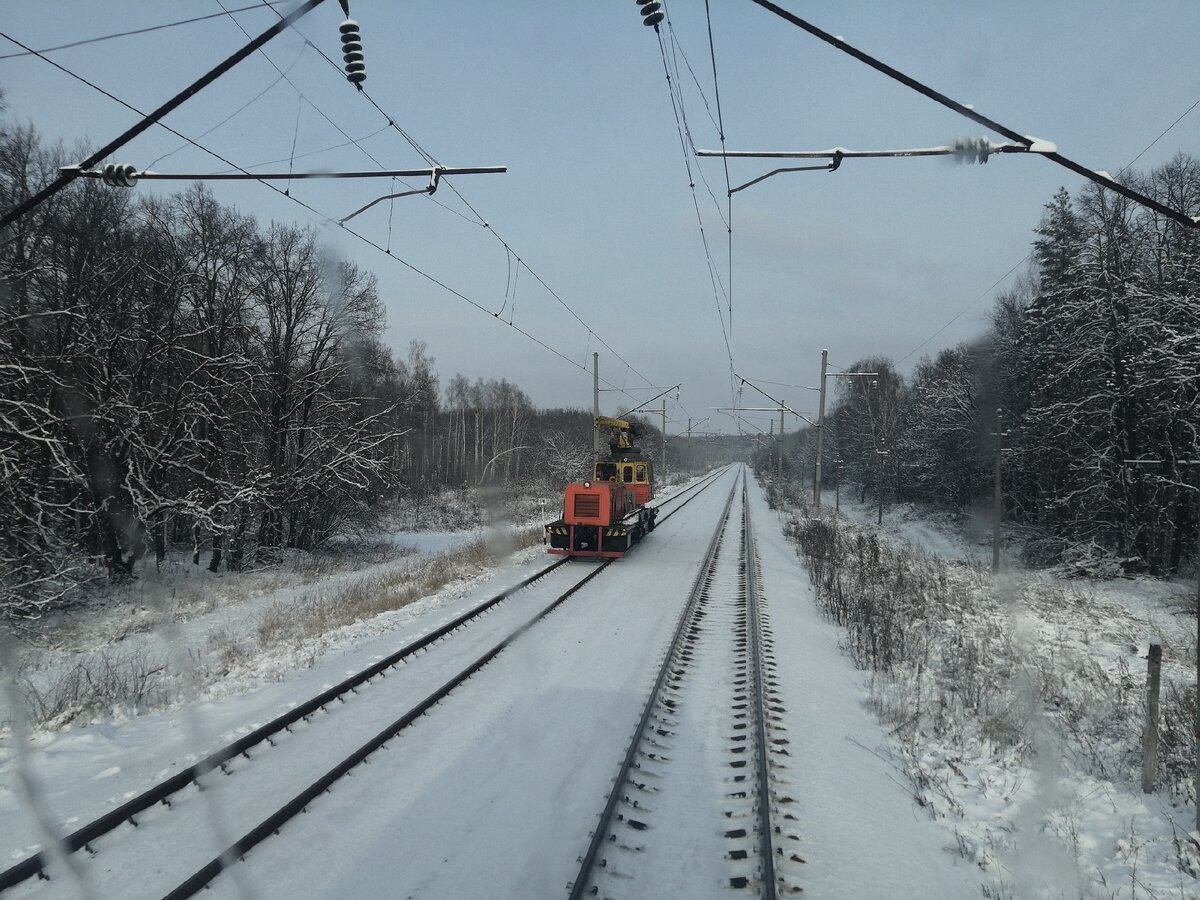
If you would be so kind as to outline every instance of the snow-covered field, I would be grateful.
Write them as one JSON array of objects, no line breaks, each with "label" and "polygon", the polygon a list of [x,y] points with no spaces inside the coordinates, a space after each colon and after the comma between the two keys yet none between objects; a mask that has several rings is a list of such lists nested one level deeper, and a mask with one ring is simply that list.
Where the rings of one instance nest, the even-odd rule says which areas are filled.
[{"label": "snow-covered field", "polygon": [[[1180,611],[1185,586],[1148,581],[1063,582],[1038,573],[1009,573],[996,585],[975,564],[981,548],[940,524],[904,513],[905,523],[885,521],[885,535],[919,542],[943,564],[958,618],[943,631],[1026,662],[996,686],[996,715],[986,722],[937,722],[937,683],[929,672],[874,676],[855,668],[844,651],[846,632],[822,618],[808,577],[783,529],[791,515],[770,511],[758,490],[751,490],[765,595],[772,622],[791,756],[783,784],[797,800],[803,892],[810,897],[1122,897],[1197,897],[1194,807],[1190,797],[1140,793],[1125,731],[1104,719],[1105,708],[1137,705],[1149,638],[1161,638],[1171,684],[1194,678],[1193,619]],[[719,504],[696,501],[616,567],[522,638],[363,769],[214,884],[214,896],[406,896],[438,898],[563,896],[639,708]],[[8,725],[0,733],[0,856],[7,864],[45,843],[35,810],[52,829],[69,830],[219,746],[516,582],[546,561],[540,545],[463,570],[461,578],[400,608],[329,632],[260,647],[257,632],[268,611],[312,593],[338,596],[354,580],[395,575],[445,546],[442,535],[416,539],[418,553],[334,573],[262,573],[254,596],[235,597],[233,590],[181,617],[151,603],[155,625],[121,631],[121,618],[98,610],[66,630],[42,669],[28,662],[24,673],[34,679],[69,670],[60,654],[131,652],[175,668],[170,693],[139,709],[127,705],[18,740]],[[189,799],[202,845],[216,853],[224,821],[220,788]],[[646,833],[660,851],[686,859],[692,845],[685,826]],[[54,882],[25,884],[13,896],[78,896],[82,889],[60,870]],[[426,652],[430,664],[461,665],[470,645],[457,633]],[[1061,709],[1047,708],[1033,681],[1049,669],[1060,673]],[[381,717],[380,711],[348,704],[341,712],[349,732]],[[994,731],[1006,722],[1028,728],[1020,740]],[[669,897],[658,884],[651,893],[631,885],[626,896]],[[229,655],[217,633],[243,644],[242,653]],[[874,513],[842,506],[861,521]],[[905,719],[915,697],[923,714]],[[1007,689],[1030,684],[1024,698]]]},{"label": "snow-covered field", "polygon": [[[991,576],[990,533],[984,527],[955,526],[947,516],[922,516],[906,505],[886,510],[882,529],[876,525],[877,509],[843,501],[841,514],[858,532],[874,533],[909,557],[906,572],[926,571],[942,583],[948,601],[928,603],[929,623],[911,623],[923,642],[922,669],[914,663],[871,678],[870,701],[900,741],[894,761],[921,801],[952,833],[962,852],[995,876],[995,897],[1200,897],[1200,833],[1196,832],[1192,714],[1187,698],[1196,678],[1195,583],[1145,579],[1072,579],[1020,567],[1015,547],[1004,547],[1001,575]],[[1155,793],[1141,793],[1141,733],[1144,721],[1148,645],[1155,641],[1163,647],[1163,753]],[[984,691],[985,703],[969,718],[956,709],[970,691]]]}]

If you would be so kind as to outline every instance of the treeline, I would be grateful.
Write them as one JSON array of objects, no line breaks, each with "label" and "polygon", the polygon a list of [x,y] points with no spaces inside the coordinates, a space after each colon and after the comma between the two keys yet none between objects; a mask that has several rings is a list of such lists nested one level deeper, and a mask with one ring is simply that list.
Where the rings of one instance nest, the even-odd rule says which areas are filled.
[{"label": "treeline", "polygon": [[[281,548],[311,549],[349,528],[369,525],[375,512],[403,496],[429,496],[443,487],[485,483],[547,486],[584,475],[590,463],[590,415],[582,410],[537,411],[522,390],[507,382],[452,378],[443,400],[434,363],[418,341],[398,360],[383,342],[384,313],[374,275],[323,251],[315,229],[262,223],[218,202],[200,185],[166,198],[81,179],[6,229],[0,240],[0,613],[32,613],[56,602],[82,578],[129,576],[147,553],[162,559],[172,547],[188,547],[196,565],[234,570],[269,559]],[[32,128],[0,126],[0,208],[10,209],[54,179],[66,154],[43,146]]]},{"label": "treeline", "polygon": [[[1173,574],[1189,556],[1195,563],[1200,449],[1200,229],[1190,229],[1091,184],[1072,198],[1064,188],[1046,205],[1033,242],[1030,272],[1018,287],[997,298],[987,334],[921,361],[909,378],[900,377],[890,360],[876,357],[856,361],[854,370],[880,373],[872,378],[842,378],[826,438],[825,473],[858,483],[863,494],[930,503],[960,511],[990,498],[1000,430],[1006,518],[1031,528],[1030,550],[1042,559],[1057,559],[1068,546],[1091,545],[1119,558],[1127,569]],[[1148,175],[1126,174],[1131,185],[1170,206],[1200,216],[1200,160],[1182,155]],[[804,434],[790,452],[793,465],[811,473],[812,435]]]}]

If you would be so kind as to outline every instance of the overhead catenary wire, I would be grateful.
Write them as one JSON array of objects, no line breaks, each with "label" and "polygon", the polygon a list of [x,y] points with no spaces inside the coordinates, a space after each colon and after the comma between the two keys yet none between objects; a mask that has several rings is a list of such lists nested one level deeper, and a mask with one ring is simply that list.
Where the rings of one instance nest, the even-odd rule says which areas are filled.
[{"label": "overhead catenary wire", "polygon": [[[959,312],[927,338],[898,360],[897,364],[904,362],[932,341],[986,297],[1032,257],[1032,250],[963,308]],[[1121,174],[1128,171],[1143,155],[1151,149],[1190,113],[1200,105],[1200,98],[1192,104],[1120,170]]]},{"label": "overhead catenary wire", "polygon": [[[751,0],[756,4],[865,64],[959,114],[1027,147],[1032,147],[1038,143],[1037,139],[1022,134],[978,112],[974,108],[958,102],[847,43],[842,39],[825,31],[768,0]],[[1119,182],[1107,173],[1089,169],[1079,163],[1064,156],[1055,149],[1037,153],[1076,173],[1186,226],[1200,228],[1200,216],[1192,216],[1161,203]]]},{"label": "overhead catenary wire", "polygon": [[[732,210],[732,191],[729,174],[728,159],[724,158],[723,162],[727,196],[727,212],[726,221],[728,240],[728,290],[729,322],[730,332],[733,332],[732,306],[733,284],[732,233],[733,229]],[[726,150],[726,138],[720,99],[719,83],[715,55],[715,49],[709,0],[705,0],[705,10],[714,87],[714,94],[717,111],[719,138],[722,150]]]},{"label": "overhead catenary wire", "polygon": [[[78,166],[86,170],[145,131],[202,89],[213,82],[299,19],[320,5],[325,0],[304,0],[304,2],[248,43],[212,68],[150,113],[142,115],[141,120],[96,151]],[[0,217],[0,228],[9,225],[59,192],[78,176],[78,172],[62,171],[58,177],[40,191]],[[7,34],[0,32],[0,36],[53,65],[63,67]]]},{"label": "overhead catenary wire", "polygon": [[[381,170],[387,168],[384,164],[353,138],[318,105],[309,98],[279,67],[264,50],[262,56],[288,83],[300,98],[303,103],[307,103],[327,123],[352,144],[369,160]],[[407,182],[400,182],[415,193],[423,193],[430,201],[455,215],[467,219],[462,213],[449,207],[433,196],[431,192],[422,190]],[[301,34],[304,46],[315,51],[337,68],[341,78],[344,74],[320,48]],[[228,17],[245,35],[246,30],[239,20],[229,12]],[[264,4],[282,20],[283,15],[269,2]],[[217,0],[218,5],[225,9],[224,0]],[[426,158],[426,162],[433,162],[430,158]],[[293,143],[293,154],[291,159],[295,159]]]},{"label": "overhead catenary wire", "polygon": [[[464,204],[473,214],[477,223],[492,234],[517,263],[518,269],[523,266],[553,298],[603,345],[617,359],[631,371],[648,383],[652,383],[650,379],[641,373],[618,352],[577,313],[539,274],[530,267],[492,227],[470,203],[452,182],[446,181],[446,185]],[[377,112],[387,120],[386,125],[380,130],[393,129],[427,162],[435,166],[440,165],[439,161],[406,131],[396,123],[395,119],[380,106],[363,86],[358,84],[358,93],[362,94]],[[383,168],[382,164],[356,142],[317,106],[305,98],[307,102],[344,136],[357,146],[371,161]],[[305,45],[316,51],[341,77],[342,71],[336,62],[306,36],[297,30]],[[412,193],[423,193],[440,206],[468,221],[472,221],[460,212],[449,207],[432,197],[432,191],[422,191],[414,189]],[[267,5],[276,15],[282,17],[281,13],[268,2]],[[510,311],[510,326],[514,311]],[[271,65],[279,70],[272,60]],[[305,96],[296,88],[301,97]],[[389,213],[389,232],[391,226]]]},{"label": "overhead catenary wire", "polygon": [[[672,86],[678,101],[678,109],[679,119],[682,125],[682,136],[688,148],[695,154],[696,147],[684,100],[683,79],[679,64],[681,58],[690,75],[713,126],[719,130],[718,121],[709,110],[709,104],[688,57],[673,28],[671,18],[666,6],[663,6],[673,74]],[[697,165],[694,171],[700,178],[718,216],[728,230],[729,226],[725,211],[712,188],[702,166]]]},{"label": "overhead catenary wire", "polygon": [[724,290],[710,246],[696,193],[695,180],[692,173],[691,164],[680,108],[682,97],[678,96],[661,31],[657,34],[660,53],[678,133],[694,209],[708,268],[729,366],[731,394],[734,386],[733,373],[735,369],[729,335],[724,312],[721,308],[720,299],[722,295],[728,297]]},{"label": "overhead catenary wire", "polygon": [[124,37],[144,34],[185,25],[223,17],[232,13],[239,13],[270,6],[269,2],[258,3],[219,13],[214,13],[147,27],[80,40],[37,50],[24,50],[20,52],[0,55],[0,60],[15,58],[32,55],[49,53]]},{"label": "overhead catenary wire", "polygon": [[[204,138],[229,122],[275,87],[300,61],[306,49],[303,45],[296,57],[286,70],[281,71],[278,77],[247,101],[221,120],[196,136],[197,140]],[[161,155],[145,166],[149,169],[189,146],[185,141],[175,149]],[[295,157],[293,152],[293,161]]]},{"label": "overhead catenary wire", "polygon": [[[298,160],[307,158],[351,146],[355,146],[377,136],[387,130],[389,126],[385,125],[360,138],[352,138],[344,142],[304,153],[297,154],[293,157],[284,157],[246,165],[245,170],[250,171],[265,166],[286,162],[290,159]],[[227,170],[231,172],[240,170]]]},{"label": "overhead catenary wire", "polygon": [[[574,308],[533,269],[478,211],[452,182],[445,182],[447,186],[475,217],[474,223],[490,232],[516,261],[518,268],[523,267],[532,278],[583,327],[595,336],[597,341],[628,369],[648,384],[654,381],[642,373],[627,360],[577,313]],[[392,129],[430,165],[440,165],[439,161],[410,134],[396,122],[395,118],[382,108],[366,88],[360,84],[357,91],[386,121],[386,128]],[[297,33],[306,44],[314,49],[339,76],[343,77],[342,68],[318,46],[297,29]],[[473,220],[457,211],[438,203],[468,221]],[[269,2],[269,6],[277,15],[283,15]]]},{"label": "overhead catenary wire", "polygon": [[[251,177],[278,194],[303,208],[326,224],[336,227],[389,257],[417,275],[482,312],[490,318],[496,318],[485,306],[410,262],[396,255],[383,246],[317,209],[301,199],[280,189],[268,180],[246,170],[222,155],[161,121],[153,123],[236,171]],[[141,110],[102,87],[55,61],[32,50],[32,52],[44,61],[137,115],[146,116]],[[589,373],[587,366],[574,361],[567,355],[526,330],[511,323],[504,323],[519,334],[580,371]],[[613,383],[601,378],[608,387],[633,399],[635,397]],[[19,42],[0,31],[0,37],[5,37],[21,46]]]}]

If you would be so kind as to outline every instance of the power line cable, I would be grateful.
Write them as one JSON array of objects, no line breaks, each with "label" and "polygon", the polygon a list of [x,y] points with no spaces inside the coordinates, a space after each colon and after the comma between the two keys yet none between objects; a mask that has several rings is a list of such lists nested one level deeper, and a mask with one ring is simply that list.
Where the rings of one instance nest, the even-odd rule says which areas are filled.
[{"label": "power line cable", "polygon": [[805,20],[785,10],[769,0],[751,0],[756,4],[865,64],[959,114],[988,128],[1064,167],[1094,182],[1174,220],[1188,227],[1200,228],[1200,216],[1194,217],[1170,207],[1119,182],[1107,173],[1090,169],[1064,156],[1051,144],[1019,133],[979,113],[972,107],[960,103],[875,58]]},{"label": "power line cable", "polygon": [[1130,168],[1147,152],[1153,147],[1183,119],[1200,105],[1200,98],[1183,113],[1177,118],[1127,164],[1120,170],[1122,173]]},{"label": "power line cable", "polygon": [[[267,61],[288,83],[302,100],[314,109],[325,121],[359,150],[364,156],[381,169],[386,169],[385,165],[356,141],[319,106],[315,103],[288,77],[282,72],[272,58],[265,51],[261,54]],[[460,212],[451,208],[427,192],[421,193],[433,203],[462,218],[467,218]],[[305,46],[314,50],[331,63],[333,62],[319,47],[297,30]],[[233,15],[227,16],[245,34],[245,29]],[[418,191],[417,187],[406,181],[399,182],[411,190]],[[269,3],[264,4],[282,19],[282,14]],[[225,8],[223,0],[215,0],[224,10]],[[339,75],[344,74],[339,67]]]},{"label": "power line cable", "polygon": [[[1031,258],[1033,252],[1031,250],[1019,261],[946,323],[907,354],[896,361],[897,366],[905,361],[928,344],[953,324],[988,295]],[[1154,146],[1182,120],[1200,105],[1200,99],[1198,99],[1120,170],[1121,174],[1128,171],[1140,158]]]},{"label": "power line cable", "polygon": [[132,36],[223,17],[229,14],[238,13],[270,6],[269,2],[261,2],[220,13],[216,13],[143,28],[85,39],[38,50],[23,50],[22,52],[0,55],[0,60],[15,58],[32,55],[43,54],[123,37]]},{"label": "power line cable", "polygon": [[[77,166],[61,171],[58,177],[40,191],[0,217],[0,228],[9,225],[56,194],[74,180],[80,173],[135,138],[235,66],[300,18],[310,12],[325,0],[307,0],[247,44],[219,63],[139,121],[91,155]],[[51,64],[57,66],[53,61],[12,37],[0,31],[1,36]]]},{"label": "power line cable", "polygon": [[[462,292],[393,253],[388,249],[312,206],[299,198],[282,190],[267,180],[256,179],[261,184],[303,208],[329,225],[333,225],[389,257],[416,274],[487,315],[491,319],[497,318],[488,309]],[[49,58],[32,51],[46,62],[136,114],[146,116],[141,110],[91,81]],[[234,170],[253,176],[250,172],[218,153],[161,121],[154,123]],[[509,323],[504,323],[521,335],[586,374],[589,370],[546,342],[522,328]],[[631,399],[635,397],[608,380],[601,377],[600,381],[610,389],[626,395]],[[1,31],[0,37],[9,37]]]},{"label": "power line cable", "polygon": [[927,338],[902,357],[896,361],[896,366],[904,362],[932,341],[969,311],[1001,284],[1020,267],[1026,263],[1032,255],[1032,250],[982,292],[972,300],[947,322]]},{"label": "power line cable", "polygon": [[683,100],[676,87],[677,78],[673,78],[670,64],[661,32],[657,34],[660,52],[679,139],[689,186],[713,291],[713,295],[720,323],[729,366],[731,393],[734,387],[734,374],[735,368],[725,315],[720,302],[721,296],[728,297],[718,271],[708,239],[697,195],[685,133],[681,108]]},{"label": "power line cable", "polygon": [[[302,46],[300,51],[286,70],[280,72],[279,76],[248,101],[226,117],[197,136],[197,140],[205,137],[225,125],[267,93],[284,79],[287,73],[291,71],[299,62],[303,55],[306,48]],[[156,165],[189,146],[185,141],[175,149],[164,154],[141,168],[151,169]]]},{"label": "power line cable", "polygon": [[[726,140],[720,98],[709,0],[705,0],[705,10],[714,87],[714,94],[717,110],[719,136],[722,153],[726,148]],[[722,157],[723,162],[728,204],[726,221],[728,240],[728,288],[729,326],[732,333],[732,194],[727,157]]]},{"label": "power line cable", "polygon": [[[476,223],[493,235],[517,263],[518,268],[523,268],[583,327],[623,365],[648,384],[654,384],[653,380],[643,374],[627,360],[577,313],[574,308],[535,271],[490,224],[451,181],[446,179],[445,183],[476,218]],[[387,122],[387,126],[395,131],[432,166],[440,165],[437,159],[396,122],[378,103],[360,83],[358,91]],[[341,78],[344,74],[341,67],[319,47],[297,29],[302,39],[318,53]],[[276,14],[281,14],[272,7]]]}]

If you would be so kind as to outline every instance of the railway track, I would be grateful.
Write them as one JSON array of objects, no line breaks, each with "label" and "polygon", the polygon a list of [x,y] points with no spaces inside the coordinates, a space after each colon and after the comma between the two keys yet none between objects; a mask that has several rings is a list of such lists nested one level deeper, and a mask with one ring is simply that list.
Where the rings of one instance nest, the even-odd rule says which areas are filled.
[{"label": "railway track", "polygon": [[[739,499],[735,484],[636,726],[570,890],[572,900],[592,896],[712,896],[724,889],[742,889],[769,899],[799,891],[798,871],[803,862],[792,827],[791,798],[781,793],[788,743],[780,724],[782,703],[773,674],[774,659],[768,618],[759,589],[753,531],[744,478]],[[673,835],[690,834],[688,853],[681,854]]]},{"label": "railway track", "polygon": [[[223,818],[252,822],[236,839],[229,840],[223,852],[197,865],[191,875],[162,894],[171,898],[192,896],[256,845],[272,835],[338,781],[488,663],[515,640],[605,570],[614,560],[604,560],[580,575],[580,566],[561,558],[418,639],[212,753],[63,838],[55,853],[44,850],[0,872],[0,891],[10,890],[35,877],[48,880],[47,870],[54,855],[67,856],[85,851],[72,861],[72,868],[88,883],[112,874],[116,865],[105,862],[105,856],[138,856],[130,846],[144,839],[153,846],[155,855],[185,862],[195,857],[194,847],[163,851],[172,839],[162,833],[173,822],[184,833],[174,839],[186,843],[195,830],[183,824],[190,817],[174,815],[174,807],[186,808],[206,789],[222,789]],[[474,660],[445,678],[445,667],[428,669],[423,678],[412,677],[429,648],[453,634],[471,631],[473,626],[508,606],[507,620],[482,630],[463,652]],[[403,708],[403,714],[368,734],[341,731],[339,711],[361,694],[369,694],[374,704],[383,709]],[[256,807],[228,815],[239,800],[226,783],[248,778],[274,781],[272,795],[291,796],[266,817]],[[660,525],[687,505],[716,479],[716,474],[661,502]],[[313,757],[305,748],[317,740],[341,749],[332,762],[328,746],[319,757],[327,766],[319,776],[297,785],[294,769],[313,769]],[[415,683],[408,691],[383,690],[383,684]],[[521,605],[508,602],[521,593],[530,594]],[[419,686],[419,699],[403,699]],[[388,677],[401,669],[407,670],[404,678]],[[531,605],[537,609],[531,617],[526,611]],[[124,845],[114,853],[111,844]],[[265,768],[253,763],[268,760]]]}]

